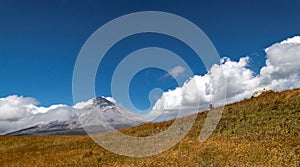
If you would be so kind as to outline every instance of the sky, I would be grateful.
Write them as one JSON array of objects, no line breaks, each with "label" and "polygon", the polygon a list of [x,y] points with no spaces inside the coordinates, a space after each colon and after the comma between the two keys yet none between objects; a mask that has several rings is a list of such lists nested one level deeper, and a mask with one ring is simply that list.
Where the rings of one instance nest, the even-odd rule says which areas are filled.
[{"label": "sky", "polygon": [[[72,97],[72,77],[76,59],[84,43],[95,31],[109,21],[129,13],[144,11],[160,11],[172,13],[188,19],[204,31],[216,48],[223,63],[210,69],[206,69],[193,51],[183,43],[169,36],[152,33],[134,35],[121,40],[108,51],[99,67],[95,83],[96,95],[108,97],[112,96],[110,87],[112,75],[119,62],[130,53],[136,50],[147,47],[159,47],[167,49],[181,56],[189,65],[195,76],[185,75],[186,69],[180,66],[168,70],[171,74],[184,77],[185,79],[192,78],[192,82],[184,84],[209,80],[215,75],[219,69],[237,70],[243,73],[233,72],[235,74],[241,74],[231,80],[243,80],[239,82],[229,83],[235,86],[224,88],[237,91],[229,92],[228,102],[247,97],[257,88],[268,87],[280,90],[296,87],[299,78],[298,59],[299,55],[297,43],[287,39],[300,35],[300,24],[299,20],[300,2],[296,0],[280,1],[217,1],[213,0],[207,1],[160,1],[153,0],[149,1],[120,0],[116,1],[98,1],[90,0],[86,1],[68,0],[34,1],[1,1],[0,10],[0,103],[3,107],[9,101],[17,101],[25,105],[32,104],[31,109],[38,107],[50,107],[55,104],[70,106],[74,105]],[[145,69],[135,75],[130,85],[129,92],[132,101],[138,109],[158,109],[164,106],[174,107],[174,101],[164,102],[168,99],[177,100],[177,93],[188,93],[183,88],[187,89],[191,86],[178,85],[173,77],[165,71],[157,69]],[[283,69],[282,64],[289,66],[290,70],[282,71],[281,75],[290,76],[289,83],[283,82],[277,72]],[[152,89],[157,87],[163,90],[153,95],[154,102],[148,100],[148,96]],[[286,60],[279,59],[277,53],[290,58],[290,63],[282,63]],[[17,117],[0,115],[4,118],[15,120],[21,118],[22,114]],[[242,87],[251,84],[249,90],[237,89],[236,85]],[[210,97],[200,96],[203,101]],[[288,40],[289,46],[281,42]],[[185,101],[192,103],[193,99]],[[296,73],[295,77],[289,75]],[[15,109],[10,114],[14,115]],[[228,77],[233,75],[229,72]]]},{"label": "sky", "polygon": [[[55,104],[65,104],[72,105],[72,73],[77,56],[81,48],[90,35],[101,26],[111,20],[128,13],[148,10],[170,12],[186,18],[200,27],[207,35],[215,46],[221,57],[229,57],[233,60],[237,60],[241,57],[247,55],[251,57],[251,67],[256,73],[263,66],[265,57],[264,49],[273,43],[299,34],[300,24],[298,20],[300,5],[300,1],[275,1],[271,2],[263,1],[228,1],[224,2],[214,1],[141,1],[70,1],[66,0],[42,1],[13,1],[2,1],[0,7],[0,74],[1,78],[0,83],[0,96],[5,97],[9,95],[19,95],[36,98],[44,106]],[[183,47],[177,47],[176,41],[170,41],[166,36],[159,39],[154,35],[138,35],[119,43],[116,50],[112,49],[112,53],[117,53],[122,56],[138,48],[149,46],[158,46],[167,48],[181,55],[190,54],[188,50]],[[108,79],[112,69],[116,64],[116,60],[108,60],[105,77],[97,76],[96,95],[110,96],[109,84],[99,81]],[[202,65],[194,64],[195,73],[204,74],[205,70]],[[164,90],[171,88],[175,85],[170,83],[170,87],[165,87]],[[132,95],[139,94],[133,90]],[[135,87],[140,88],[138,82]],[[147,102],[139,102],[147,105]]]}]

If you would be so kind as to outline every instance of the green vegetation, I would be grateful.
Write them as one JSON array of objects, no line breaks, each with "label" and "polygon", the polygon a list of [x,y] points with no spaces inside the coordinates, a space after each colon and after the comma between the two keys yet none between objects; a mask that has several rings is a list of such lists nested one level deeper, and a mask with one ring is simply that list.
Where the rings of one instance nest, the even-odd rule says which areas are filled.
[{"label": "green vegetation", "polygon": [[[196,122],[186,137],[179,143],[169,150],[155,156],[140,158],[135,158],[118,155],[105,150],[92,141],[88,136],[26,136],[22,137],[6,136],[0,136],[0,162],[1,166],[300,166],[300,89],[296,89],[277,93],[271,91],[264,93],[258,97],[244,100],[233,104],[227,105],[224,109],[222,118],[216,129],[210,138],[204,142],[200,143],[198,139],[202,125],[206,116],[206,112],[198,114]],[[133,136],[146,136],[155,134],[169,127],[172,121],[148,124],[133,128],[122,130],[122,132]]]}]

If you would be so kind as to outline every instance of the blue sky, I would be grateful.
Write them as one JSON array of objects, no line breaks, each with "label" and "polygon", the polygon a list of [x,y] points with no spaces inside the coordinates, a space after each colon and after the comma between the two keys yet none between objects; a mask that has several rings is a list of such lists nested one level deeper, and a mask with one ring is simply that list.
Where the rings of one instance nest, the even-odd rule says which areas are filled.
[{"label": "blue sky", "polygon": [[[284,1],[213,1],[124,1],[70,1],[66,0],[54,1],[12,1],[1,2],[0,9],[0,96],[5,97],[13,94],[34,97],[44,106],[59,103],[72,105],[72,75],[76,58],[83,44],[92,33],[108,21],[128,13],[148,10],[170,12],[186,18],[200,27],[208,36],[214,44],[219,53],[220,57],[226,56],[234,60],[247,55],[251,58],[251,68],[255,73],[264,65],[265,57],[264,49],[274,43],[299,34],[300,30],[299,14],[300,8],[300,2],[296,0]],[[97,75],[96,82],[96,95],[110,96],[110,79],[114,68],[120,60],[130,52],[144,47],[157,46],[171,50],[180,55],[189,63],[196,74],[205,74],[205,69],[199,61],[194,61],[196,56],[188,47],[172,38],[163,35],[153,34],[143,34],[126,38],[115,45],[108,53],[101,66],[105,71],[104,75]],[[135,104],[142,109],[146,108],[149,104],[146,97],[151,89],[158,86],[165,90],[177,87],[172,78],[158,79],[166,73],[159,70],[150,69],[141,72],[134,78],[130,93]]]}]

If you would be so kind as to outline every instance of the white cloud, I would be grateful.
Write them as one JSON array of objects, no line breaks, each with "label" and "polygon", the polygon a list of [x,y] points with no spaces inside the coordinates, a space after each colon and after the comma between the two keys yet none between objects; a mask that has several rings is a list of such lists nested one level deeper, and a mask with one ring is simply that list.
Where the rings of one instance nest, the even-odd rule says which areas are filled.
[{"label": "white cloud", "polygon": [[4,98],[0,98],[0,121],[3,120],[12,120],[12,121],[21,119],[22,118],[25,116],[33,113],[36,112],[37,108],[34,106],[38,104],[38,102],[33,98],[27,98],[21,97],[14,95]]},{"label": "white cloud", "polygon": [[[221,97],[227,96],[227,103],[235,101],[237,99],[241,99],[250,94],[251,94],[254,88],[257,87],[257,79],[253,76],[253,72],[246,68],[249,58],[247,57],[243,57],[237,62],[232,61],[228,58],[224,58],[221,60],[222,64],[220,65],[214,65],[209,71],[207,75],[201,76],[196,75],[189,80],[185,82],[183,86],[163,93],[162,97],[157,101],[153,107],[153,109],[150,113],[150,115],[155,115],[160,113],[164,110],[168,111],[173,110],[175,111],[179,109],[193,108],[195,112],[199,110],[207,109],[211,102],[218,103],[222,103],[223,98]],[[226,78],[226,84],[224,83],[225,81]]]},{"label": "white cloud", "polygon": [[56,105],[52,105],[48,107],[36,107],[37,109],[31,113],[35,114],[42,113],[47,113],[48,111],[57,109],[67,107],[69,106],[62,104],[58,104]]},{"label": "white cloud", "polygon": [[93,99],[90,99],[90,100],[83,102],[79,102],[74,105],[73,108],[77,109],[81,109],[85,108],[85,107],[90,105],[93,104]]},{"label": "white cloud", "polygon": [[[273,45],[265,49],[266,55],[266,65],[261,70],[259,75],[255,75],[255,73],[247,67],[249,62],[249,57],[242,57],[238,62],[232,61],[228,58],[221,58],[221,65],[213,65],[207,74],[203,76],[194,76],[181,87],[163,93],[162,97],[158,99],[149,115],[156,115],[160,113],[164,110],[169,114],[170,111],[175,111],[179,109],[190,108],[197,105],[200,102],[199,110],[207,109],[210,103],[222,104],[222,100],[226,91],[226,103],[231,103],[235,101],[250,97],[255,91],[265,88],[279,90],[291,89],[300,87],[300,37],[294,37]],[[225,76],[226,83],[223,81]]]},{"label": "white cloud", "polygon": [[300,78],[300,37],[294,37],[273,45],[265,49],[267,57],[266,66],[262,68],[260,72],[261,82],[262,85],[265,85],[271,88],[279,90],[290,89],[300,87],[299,76]]},{"label": "white cloud", "polygon": [[294,36],[296,37],[289,38],[279,43],[282,44],[299,44],[300,42],[300,36]]},{"label": "white cloud", "polygon": [[173,67],[175,68],[170,69],[166,75],[164,75],[164,77],[168,77],[171,76],[175,77],[175,78],[180,76],[180,75],[184,74],[185,70],[185,68],[179,65],[177,66]]},{"label": "white cloud", "polygon": [[72,108],[65,105],[60,104],[56,105],[53,105],[49,107],[42,107],[36,106],[40,103],[36,99],[28,97],[25,97],[14,95],[3,98],[0,98],[0,134],[29,127],[41,123],[48,123],[57,120],[61,120],[61,121],[69,119],[74,113]]}]

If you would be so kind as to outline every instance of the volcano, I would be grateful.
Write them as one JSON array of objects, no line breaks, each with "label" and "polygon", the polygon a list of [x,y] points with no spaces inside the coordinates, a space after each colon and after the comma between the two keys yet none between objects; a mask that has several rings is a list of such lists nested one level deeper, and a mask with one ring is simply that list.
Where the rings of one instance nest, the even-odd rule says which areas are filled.
[{"label": "volcano", "polygon": [[94,99],[91,99],[92,103],[85,106],[79,109],[72,107],[71,109],[72,113],[70,115],[68,120],[60,121],[54,121],[46,123],[40,123],[30,127],[28,127],[7,133],[4,135],[21,136],[30,136],[53,135],[78,135],[95,134],[137,126],[146,123],[137,116],[137,115],[124,109],[120,107],[116,104],[110,101],[103,97],[99,97]]}]

